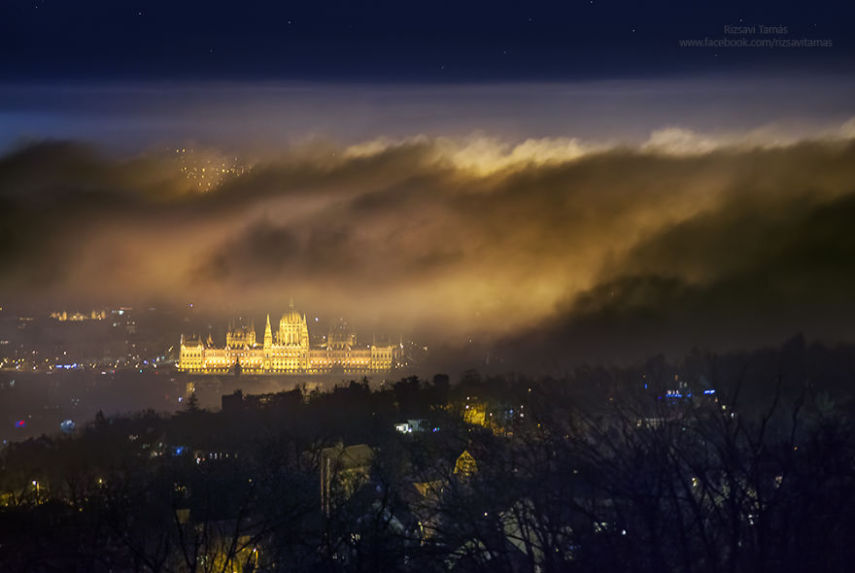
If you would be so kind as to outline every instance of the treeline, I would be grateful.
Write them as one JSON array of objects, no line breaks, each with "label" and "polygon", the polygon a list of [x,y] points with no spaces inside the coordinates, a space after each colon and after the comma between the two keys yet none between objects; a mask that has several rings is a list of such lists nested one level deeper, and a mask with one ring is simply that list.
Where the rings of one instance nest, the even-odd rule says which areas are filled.
[{"label": "treeline", "polygon": [[[8,446],[1,452],[0,567],[3,571],[647,571],[848,571],[855,559],[855,456],[851,391],[855,362],[850,348],[808,347],[798,338],[778,349],[741,355],[711,356],[695,353],[676,366],[657,357],[635,368],[582,368],[559,379],[531,379],[514,374],[489,379],[469,371],[460,380],[408,378],[372,392],[366,383],[354,381],[326,393],[296,392],[262,399],[241,397],[220,413],[201,410],[193,402],[171,417],[148,412],[122,417],[99,417],[73,437],[45,437]],[[365,444],[370,458],[348,460],[347,446]],[[402,433],[395,425],[407,421],[412,431]]]}]

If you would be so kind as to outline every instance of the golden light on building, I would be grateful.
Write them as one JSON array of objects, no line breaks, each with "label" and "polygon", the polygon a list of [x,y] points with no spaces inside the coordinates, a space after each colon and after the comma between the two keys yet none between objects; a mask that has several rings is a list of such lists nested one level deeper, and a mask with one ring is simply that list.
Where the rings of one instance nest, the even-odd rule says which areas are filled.
[{"label": "golden light on building", "polygon": [[51,313],[50,317],[60,322],[64,322],[68,321],[73,322],[80,322],[90,320],[106,320],[106,311],[102,310],[93,310],[88,313],[76,312],[69,313],[68,311],[64,310]]},{"label": "golden light on building", "polygon": [[466,478],[470,477],[478,471],[477,463],[475,459],[468,450],[464,450],[458,457],[456,460],[453,472],[456,475]]},{"label": "golden light on building", "polygon": [[360,348],[356,343],[356,336],[341,323],[330,331],[324,345],[311,346],[306,317],[295,310],[292,303],[287,312],[282,315],[276,333],[272,329],[268,314],[262,344],[257,343],[254,325],[229,328],[224,347],[215,346],[210,336],[206,342],[199,338],[185,339],[182,335],[178,367],[181,371],[211,374],[222,374],[239,365],[242,372],[249,374],[322,374],[331,373],[364,374],[390,371],[399,350],[396,345],[370,345]]},{"label": "golden light on building", "polygon": [[486,427],[487,426],[486,415],[486,405],[482,403],[476,403],[466,403],[463,413],[464,421],[469,424],[478,425]]}]

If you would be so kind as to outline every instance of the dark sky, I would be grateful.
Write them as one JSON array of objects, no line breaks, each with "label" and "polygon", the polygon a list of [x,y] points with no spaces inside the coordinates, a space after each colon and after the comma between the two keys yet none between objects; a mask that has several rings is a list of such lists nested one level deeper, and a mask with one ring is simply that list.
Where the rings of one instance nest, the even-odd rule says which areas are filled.
[{"label": "dark sky", "polygon": [[[248,0],[244,2],[152,0],[6,0],[0,4],[0,73],[6,80],[67,78],[138,79],[278,79],[387,81],[447,81],[575,79],[742,70],[793,70],[830,71],[851,69],[855,48],[851,29],[855,8],[851,2],[805,1],[714,1],[618,2],[607,0],[544,2],[474,1],[470,2],[332,1],[294,3]],[[680,40],[739,39],[831,40],[832,47],[796,48],[680,48]],[[725,33],[725,25],[756,26],[753,34]],[[759,25],[785,26],[786,33],[763,35]]]}]

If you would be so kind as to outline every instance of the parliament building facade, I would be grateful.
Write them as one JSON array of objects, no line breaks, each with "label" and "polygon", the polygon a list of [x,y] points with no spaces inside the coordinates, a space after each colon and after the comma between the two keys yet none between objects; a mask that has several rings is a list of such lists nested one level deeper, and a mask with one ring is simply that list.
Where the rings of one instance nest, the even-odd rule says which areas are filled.
[{"label": "parliament building facade", "polygon": [[297,312],[292,305],[280,320],[278,330],[274,336],[268,315],[262,344],[258,343],[254,327],[230,328],[226,335],[226,343],[224,347],[215,346],[209,336],[207,342],[199,338],[181,339],[178,370],[194,373],[222,374],[237,370],[247,374],[365,374],[386,372],[392,368],[397,356],[398,347],[394,345],[379,345],[357,346],[355,334],[347,330],[342,322],[331,330],[323,345],[311,346],[306,317]]}]

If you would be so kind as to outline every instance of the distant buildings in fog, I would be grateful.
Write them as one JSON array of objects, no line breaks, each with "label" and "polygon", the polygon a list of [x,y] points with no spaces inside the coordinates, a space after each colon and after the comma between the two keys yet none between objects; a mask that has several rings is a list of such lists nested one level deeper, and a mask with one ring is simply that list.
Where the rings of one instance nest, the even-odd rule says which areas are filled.
[{"label": "distant buildings in fog", "polygon": [[209,149],[203,150],[184,147],[177,147],[175,151],[175,157],[179,163],[179,168],[184,177],[196,187],[200,192],[208,192],[217,187],[226,180],[240,176],[247,172],[249,168],[237,157],[229,156]]},{"label": "distant buildings in fog", "polygon": [[87,314],[80,312],[74,312],[70,313],[65,310],[61,310],[63,311],[51,312],[50,317],[60,322],[64,322],[68,321],[73,322],[80,322],[90,320],[105,320],[107,317],[107,312],[104,310],[92,310]]}]

